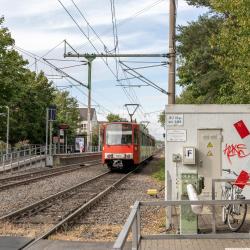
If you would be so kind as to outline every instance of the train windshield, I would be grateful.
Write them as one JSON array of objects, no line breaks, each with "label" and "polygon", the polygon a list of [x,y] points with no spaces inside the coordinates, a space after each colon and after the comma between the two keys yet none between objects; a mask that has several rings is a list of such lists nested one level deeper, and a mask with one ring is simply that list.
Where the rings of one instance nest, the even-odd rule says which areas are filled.
[{"label": "train windshield", "polygon": [[109,145],[127,145],[132,143],[132,125],[130,124],[108,124],[106,130],[106,144]]}]

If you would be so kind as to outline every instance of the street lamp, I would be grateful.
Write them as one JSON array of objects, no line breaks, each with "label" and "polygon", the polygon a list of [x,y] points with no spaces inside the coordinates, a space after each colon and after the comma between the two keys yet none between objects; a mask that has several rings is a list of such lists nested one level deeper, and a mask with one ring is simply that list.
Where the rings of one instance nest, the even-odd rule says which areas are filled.
[{"label": "street lamp", "polygon": [[[6,154],[8,154],[9,146],[9,107],[7,106],[3,106],[1,107],[5,107],[7,111],[7,124],[6,139]],[[3,115],[3,113],[0,113],[0,115]]]}]

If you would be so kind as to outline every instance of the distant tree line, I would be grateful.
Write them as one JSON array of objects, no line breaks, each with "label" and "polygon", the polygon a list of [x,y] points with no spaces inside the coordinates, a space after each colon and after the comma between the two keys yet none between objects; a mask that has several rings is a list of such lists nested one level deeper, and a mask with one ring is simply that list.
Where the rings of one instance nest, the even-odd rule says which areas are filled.
[{"label": "distant tree line", "polygon": [[[190,22],[185,26],[177,26],[177,61],[178,65],[177,76],[177,84],[183,87],[183,91],[177,98],[176,102],[180,104],[231,104],[250,103],[250,7],[250,1],[246,0],[187,0],[188,4],[198,7],[209,7],[209,12],[199,17],[197,21]],[[164,122],[164,115],[160,114],[159,121],[163,126]]]},{"label": "distant tree line", "polygon": [[55,124],[55,131],[57,123],[67,123],[70,125],[69,136],[73,137],[76,129],[79,115],[77,108],[78,107],[77,102],[74,98],[70,97],[68,92],[61,92],[55,89],[52,82],[48,80],[44,73],[42,71],[38,73],[32,71],[27,67],[28,63],[13,47],[15,42],[7,28],[3,26],[4,20],[3,16],[0,20],[0,122],[0,141],[6,141],[6,124],[7,120],[6,113],[6,106],[8,106],[10,111],[10,143],[13,145],[18,142],[22,141],[26,141],[30,143],[45,143],[45,130],[46,108],[52,104],[57,104],[57,120]]}]

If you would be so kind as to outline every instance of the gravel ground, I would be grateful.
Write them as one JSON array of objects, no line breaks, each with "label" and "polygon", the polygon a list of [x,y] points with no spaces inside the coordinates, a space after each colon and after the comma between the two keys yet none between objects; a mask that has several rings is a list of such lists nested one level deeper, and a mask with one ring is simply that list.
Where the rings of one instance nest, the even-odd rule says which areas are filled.
[{"label": "gravel ground", "polygon": [[[147,195],[147,190],[154,188],[161,190],[163,187],[163,183],[158,182],[150,176],[152,172],[154,172],[159,158],[157,156],[139,172],[128,178],[121,186],[111,193],[86,215],[78,220],[79,225],[74,227],[69,231],[65,233],[60,233],[51,237],[51,239],[92,241],[114,241],[119,233],[129,214],[132,206],[136,200],[164,200],[164,193],[163,189],[158,195],[158,198]],[[165,210],[153,207],[154,208],[142,208],[141,213],[143,233],[145,234],[160,233],[165,230]]]},{"label": "gravel ground", "polygon": [[[78,225],[74,226],[71,230],[64,233],[59,233],[51,237],[51,239],[71,240],[92,241],[114,241],[122,228],[130,212],[132,206],[136,200],[164,200],[164,189],[162,190],[164,184],[157,181],[150,176],[158,168],[157,165],[159,158],[164,156],[162,155],[154,158],[150,163],[145,166],[138,172],[129,177],[121,186],[111,193],[86,215],[78,220]],[[107,169],[100,165],[98,166],[88,167],[82,170],[42,180],[25,186],[21,186],[8,190],[0,192],[0,216],[48,196],[106,171]],[[165,221],[165,210],[157,208],[142,208],[141,213],[143,233],[145,234],[160,233],[164,231]],[[17,226],[8,223],[0,225],[0,234],[5,235],[21,235],[25,232],[30,232],[30,236],[34,234],[33,230],[36,225],[26,225],[26,229],[17,231]],[[158,193],[158,198],[147,195],[147,189],[155,188],[162,191]],[[48,224],[44,224],[44,228],[48,228]]]},{"label": "gravel ground", "polygon": [[70,187],[97,175],[105,172],[107,169],[101,165],[97,165],[95,166],[86,167],[81,170],[76,171],[45,179],[32,183],[28,185],[24,185],[16,187],[0,192],[0,216],[1,216],[17,209],[30,204],[41,199],[60,191]]}]

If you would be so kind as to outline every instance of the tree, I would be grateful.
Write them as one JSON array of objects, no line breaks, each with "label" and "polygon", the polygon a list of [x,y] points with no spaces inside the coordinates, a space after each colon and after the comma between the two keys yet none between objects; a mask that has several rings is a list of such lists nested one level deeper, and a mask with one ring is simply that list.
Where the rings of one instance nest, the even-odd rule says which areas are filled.
[{"label": "tree", "polygon": [[[69,93],[61,93],[55,90],[52,82],[48,81],[43,72],[36,74],[25,67],[27,63],[18,52],[13,49],[14,43],[10,33],[6,27],[3,27],[4,18],[0,18],[0,103],[0,113],[6,113],[6,108],[3,106],[8,106],[10,111],[10,143],[14,144],[20,141],[28,141],[31,143],[45,143],[45,131],[46,109],[48,107],[55,102],[58,104],[59,109],[58,122],[64,121],[67,112],[69,112],[68,121],[71,128],[69,132],[71,135],[74,132],[78,122],[78,115],[76,110],[77,104],[75,99],[69,97]],[[6,119],[0,119],[4,122],[0,122],[0,140],[6,141]]]},{"label": "tree", "polygon": [[216,61],[225,71],[229,76],[230,80],[234,83],[231,86],[231,96],[222,96],[222,102],[239,103],[250,103],[250,62],[249,58],[250,54],[250,1],[234,0],[211,0],[211,3],[215,11],[216,11],[224,15],[224,21],[219,33],[213,35],[211,42],[212,46],[216,48],[219,52],[214,56]]},{"label": "tree", "polygon": [[[68,141],[69,143],[73,143],[74,138],[76,134],[76,131],[79,126],[79,117],[80,117],[77,100],[74,98],[69,96],[69,92],[67,91],[56,91],[55,93],[54,104],[56,105],[57,109],[57,116],[56,121],[54,124],[54,129],[57,130],[59,124],[65,123],[69,125],[69,129],[66,132],[68,137]],[[57,134],[57,131],[55,131],[55,134]]]},{"label": "tree", "polygon": [[211,7],[211,1],[209,0],[186,0],[189,5],[193,5],[197,7]]},{"label": "tree", "polygon": [[208,14],[203,16],[199,17],[198,21],[189,23],[189,26],[178,26],[178,32],[177,39],[179,43],[177,49],[179,55],[178,60],[179,63],[178,74],[179,79],[177,83],[185,89],[177,100],[177,103],[219,103],[222,90],[224,90],[226,86],[232,84],[224,70],[220,66],[218,62],[216,62],[214,58],[218,51],[210,45],[210,40],[213,34],[218,34],[222,23],[222,17],[215,15],[210,17]]},{"label": "tree", "polygon": [[178,71],[179,80],[178,83],[184,88],[179,98],[177,98],[177,103],[249,103],[250,99],[250,84],[249,71],[250,65],[249,61],[250,49],[249,37],[250,31],[250,2],[237,0],[187,0],[188,3],[197,6],[206,6],[210,7],[210,14],[203,15],[195,22],[189,23],[189,26],[180,26],[178,29],[179,33],[177,39],[179,42],[177,49],[179,55],[178,59],[180,64]]},{"label": "tree", "polygon": [[164,129],[165,126],[165,111],[162,111],[159,116],[158,119],[158,121]]},{"label": "tree", "polygon": [[123,121],[123,119],[118,115],[120,114],[115,114],[112,113],[108,114],[106,118],[108,121],[108,122]]}]

